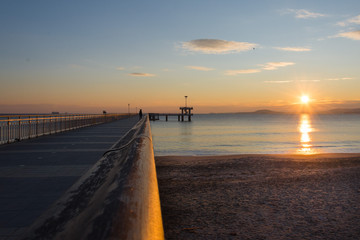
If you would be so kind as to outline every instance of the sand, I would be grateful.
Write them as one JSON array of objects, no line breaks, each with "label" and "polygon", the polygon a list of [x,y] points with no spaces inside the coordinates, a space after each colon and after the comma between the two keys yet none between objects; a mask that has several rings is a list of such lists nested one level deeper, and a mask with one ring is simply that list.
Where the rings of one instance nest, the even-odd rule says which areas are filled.
[{"label": "sand", "polygon": [[302,156],[298,155],[249,155],[198,157],[168,157],[164,156],[156,157],[157,171],[165,235],[166,239],[360,239],[360,154],[326,154],[322,155]]}]

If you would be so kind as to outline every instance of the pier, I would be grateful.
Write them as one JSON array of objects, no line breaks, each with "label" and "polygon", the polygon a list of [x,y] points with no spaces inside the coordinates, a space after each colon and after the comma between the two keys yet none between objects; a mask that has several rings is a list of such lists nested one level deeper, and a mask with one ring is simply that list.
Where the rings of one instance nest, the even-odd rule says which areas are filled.
[{"label": "pier", "polygon": [[160,116],[164,116],[165,117],[165,121],[168,121],[169,117],[177,117],[178,121],[182,121],[183,122],[187,116],[189,122],[190,122],[193,115],[191,111],[192,109],[193,111],[193,107],[180,107],[181,113],[149,113],[149,119],[152,121],[160,120]]},{"label": "pier", "polygon": [[81,128],[75,128],[70,131],[58,132],[33,138],[23,137],[23,141],[10,144],[0,145],[0,239],[160,239],[164,238],[151,134],[149,121],[147,115],[139,121],[138,116],[134,116]]},{"label": "pier", "polygon": [[189,122],[191,122],[191,119],[193,115],[191,111],[193,110],[193,107],[188,107],[187,104],[187,100],[188,96],[185,96],[185,107],[179,107],[179,110],[181,110],[181,113],[149,113],[149,119],[152,121],[160,120],[160,116],[165,116],[165,120],[168,121],[169,117],[176,116],[178,120],[184,122],[185,118],[186,117],[187,117]]}]

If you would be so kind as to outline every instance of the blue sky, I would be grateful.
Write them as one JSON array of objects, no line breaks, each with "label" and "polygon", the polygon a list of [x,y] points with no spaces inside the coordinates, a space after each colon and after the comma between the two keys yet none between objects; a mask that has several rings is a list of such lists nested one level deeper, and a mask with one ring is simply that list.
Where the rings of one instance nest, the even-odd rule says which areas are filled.
[{"label": "blue sky", "polygon": [[129,103],[133,109],[142,107],[145,111],[177,111],[177,107],[183,104],[184,96],[188,94],[190,103],[200,112],[248,111],[261,108],[286,109],[296,106],[302,94],[308,94],[314,107],[322,108],[343,107],[360,107],[360,85],[358,61],[360,54],[360,1],[102,1],[1,1],[0,14],[0,78],[2,86],[0,90],[0,112],[45,112],[50,111],[73,112],[99,112],[104,109],[113,112],[125,112]]}]

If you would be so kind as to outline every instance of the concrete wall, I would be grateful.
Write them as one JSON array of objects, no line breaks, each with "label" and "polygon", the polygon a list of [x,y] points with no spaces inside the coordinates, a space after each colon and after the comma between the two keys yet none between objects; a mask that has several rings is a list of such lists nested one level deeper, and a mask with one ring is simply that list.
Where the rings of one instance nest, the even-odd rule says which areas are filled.
[{"label": "concrete wall", "polygon": [[150,125],[147,115],[135,126],[106,153],[71,189],[38,220],[34,224],[24,235],[24,239],[152,239],[164,239],[164,235],[154,157]]}]

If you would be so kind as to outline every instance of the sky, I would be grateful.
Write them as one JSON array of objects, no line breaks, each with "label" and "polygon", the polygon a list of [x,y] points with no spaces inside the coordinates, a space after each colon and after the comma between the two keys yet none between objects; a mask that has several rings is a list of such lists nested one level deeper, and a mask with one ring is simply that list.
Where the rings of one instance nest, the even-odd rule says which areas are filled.
[{"label": "sky", "polygon": [[286,110],[299,108],[301,95],[309,95],[309,104],[315,109],[348,108],[360,108],[360,0],[275,1],[245,0],[241,1],[219,0],[148,1],[142,0],[101,1],[1,0],[0,7],[0,113],[46,113],[54,111],[76,113],[127,112],[135,112],[142,108],[144,112],[178,112],[179,107],[185,105],[185,95],[189,106],[194,106],[194,113],[255,111],[259,109]]}]

